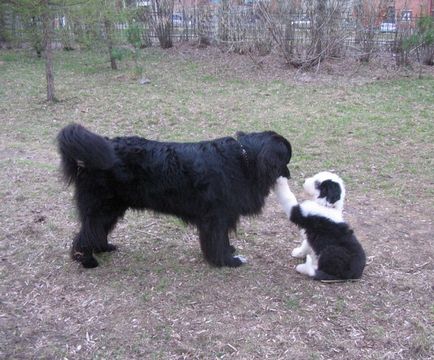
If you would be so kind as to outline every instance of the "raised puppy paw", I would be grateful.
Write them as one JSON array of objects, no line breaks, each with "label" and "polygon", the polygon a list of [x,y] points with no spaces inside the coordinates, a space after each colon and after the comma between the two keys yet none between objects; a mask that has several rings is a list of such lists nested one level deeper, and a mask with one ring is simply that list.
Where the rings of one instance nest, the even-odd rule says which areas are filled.
[{"label": "raised puppy paw", "polygon": [[275,192],[279,192],[279,190],[281,190],[288,189],[289,187],[288,183],[288,179],[284,177],[280,176],[282,177],[277,178],[276,182],[274,186],[274,190]]}]

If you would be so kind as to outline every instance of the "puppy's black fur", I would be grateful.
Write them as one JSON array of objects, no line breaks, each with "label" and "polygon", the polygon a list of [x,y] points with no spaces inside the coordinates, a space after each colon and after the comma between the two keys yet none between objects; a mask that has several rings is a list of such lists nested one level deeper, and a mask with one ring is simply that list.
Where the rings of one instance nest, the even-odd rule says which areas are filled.
[{"label": "puppy's black fur", "polygon": [[112,251],[116,247],[107,242],[107,236],[127,209],[149,209],[176,216],[198,228],[201,248],[206,261],[216,266],[238,267],[242,264],[240,258],[232,256],[235,249],[229,243],[228,231],[235,229],[240,216],[260,213],[270,189],[279,176],[289,177],[288,164],[291,157],[291,145],[285,138],[272,131],[246,134],[238,132],[237,139],[229,137],[195,143],[157,142],[138,137],[118,137],[110,139],[99,136],[76,124],[71,124],[62,129],[57,137],[63,173],[66,181],[75,184],[75,195],[81,228],[73,242],[72,257],[88,268],[96,267],[98,263],[92,254],[96,252]]},{"label": "puppy's black fur", "polygon": [[336,223],[325,217],[317,215],[304,215],[301,210],[299,204],[291,210],[290,220],[301,228],[305,230],[307,240],[314,253],[319,257],[318,262],[318,269],[315,271],[314,280],[321,280],[357,279],[361,277],[365,266],[366,260],[365,252],[346,222],[342,222]]},{"label": "puppy's black fur", "polygon": [[341,192],[340,185],[334,181],[330,180],[326,180],[318,184],[315,184],[320,193],[318,197],[321,198],[325,198],[325,199],[328,203],[333,204],[338,201],[341,197]]}]

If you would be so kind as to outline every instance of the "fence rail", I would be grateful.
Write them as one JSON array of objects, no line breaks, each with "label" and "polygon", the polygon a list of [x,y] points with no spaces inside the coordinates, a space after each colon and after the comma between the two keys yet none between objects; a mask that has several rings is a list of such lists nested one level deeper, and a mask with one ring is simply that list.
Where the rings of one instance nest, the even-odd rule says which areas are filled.
[{"label": "fence rail", "polygon": [[[381,18],[377,15],[357,15],[354,11],[344,12],[333,9],[320,15],[314,12],[289,12],[283,13],[258,6],[232,6],[228,8],[218,7],[193,7],[172,10],[169,16],[146,10],[132,22],[113,22],[111,32],[118,45],[127,44],[129,28],[133,25],[139,28],[143,47],[161,43],[161,28],[165,29],[165,36],[169,36],[172,41],[205,41],[210,44],[227,46],[235,52],[257,52],[262,55],[270,52],[273,47],[279,47],[291,55],[300,58],[309,57],[313,47],[329,47],[328,52],[342,56],[370,54],[383,51],[397,51],[402,45],[404,39],[408,38],[417,30],[418,18],[414,17],[390,16]],[[90,24],[82,22],[78,18],[70,19],[64,14],[58,14],[53,21],[56,43],[68,47],[76,45],[87,46],[93,42],[107,39],[107,28],[96,22]],[[14,21],[7,24],[14,33],[16,42],[34,41],[38,21],[24,23],[17,15],[13,14],[7,18]]]},{"label": "fence rail", "polygon": [[[185,20],[178,20],[170,22],[172,32],[171,37],[180,41],[198,38],[201,32],[205,32],[213,42],[218,43],[222,41],[221,36],[221,28],[225,27],[229,32],[242,34],[242,36],[238,38],[242,41],[256,38],[258,32],[263,34],[267,32],[266,24],[260,19],[256,13],[252,13],[244,12],[230,15],[237,20],[235,20],[228,24],[222,24],[221,20],[222,15],[215,11],[209,17],[202,30],[198,28],[201,21],[197,16],[186,17]],[[369,31],[375,33],[375,42],[380,44],[390,42],[396,34],[404,32],[407,34],[411,34],[416,30],[418,18],[414,17],[408,20],[395,20],[392,22],[376,20],[374,24],[369,24],[369,19],[358,18],[352,14],[343,16],[334,19],[336,23],[336,30],[342,33],[348,35],[348,42],[352,43],[356,42],[354,35],[358,32]],[[294,13],[290,19],[286,24],[276,24],[281,27],[286,26],[292,27],[296,39],[302,42],[309,42],[309,31],[314,21],[308,14],[302,13]],[[140,22],[140,25],[150,38],[157,38],[158,36],[152,26],[149,22]],[[115,24],[115,30],[122,36],[129,27],[129,23],[125,22]],[[234,37],[230,41],[235,41],[238,39]]]}]

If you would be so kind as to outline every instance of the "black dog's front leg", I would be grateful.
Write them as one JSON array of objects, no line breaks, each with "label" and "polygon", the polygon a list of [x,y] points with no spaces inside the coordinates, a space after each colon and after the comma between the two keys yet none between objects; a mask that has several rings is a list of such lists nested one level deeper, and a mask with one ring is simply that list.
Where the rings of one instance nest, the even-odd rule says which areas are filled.
[{"label": "black dog's front leg", "polygon": [[236,252],[236,248],[230,244],[229,237],[230,236],[226,236],[226,240],[227,238],[225,245],[227,249],[228,249],[231,254],[234,254]]},{"label": "black dog's front leg", "polygon": [[205,259],[211,264],[218,267],[226,266],[231,267],[238,267],[247,261],[241,256],[233,256],[235,249],[229,242],[229,235],[228,237],[229,228],[218,224],[218,222],[214,222],[199,225],[199,233],[201,248]]}]

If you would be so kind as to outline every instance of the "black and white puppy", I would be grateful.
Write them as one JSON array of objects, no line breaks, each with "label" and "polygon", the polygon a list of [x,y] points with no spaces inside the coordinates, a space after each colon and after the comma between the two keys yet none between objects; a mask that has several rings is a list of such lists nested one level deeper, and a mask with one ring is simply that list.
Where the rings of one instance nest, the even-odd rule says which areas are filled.
[{"label": "black and white puppy", "polygon": [[280,203],[291,221],[300,227],[303,240],[301,246],[293,249],[292,256],[299,258],[306,257],[306,263],[297,265],[296,270],[300,273],[305,274],[316,280],[333,280],[356,279],[361,278],[366,262],[365,252],[355,236],[352,230],[344,220],[342,214],[345,195],[345,188],[342,179],[335,174],[328,172],[321,172],[305,180],[303,187],[305,191],[312,199],[298,204],[296,198],[289,188],[287,179],[282,177],[278,178],[274,190]]},{"label": "black and white puppy", "polygon": [[72,124],[62,129],[57,138],[64,178],[75,185],[75,196],[81,228],[72,244],[72,257],[87,268],[97,267],[98,263],[92,254],[116,250],[115,246],[109,243],[107,237],[118,221],[128,209],[141,210],[147,209],[166,214],[174,215],[198,229],[201,249],[206,260],[214,266],[238,267],[245,262],[245,257],[234,255],[235,249],[230,243],[229,232],[235,230],[240,217],[259,214],[272,187],[280,176],[289,177],[288,165],[292,152],[290,143],[282,136],[272,131],[253,133],[238,133],[236,138],[228,137],[192,143],[158,142],[135,136],[107,138],[94,133],[77,124]]}]

